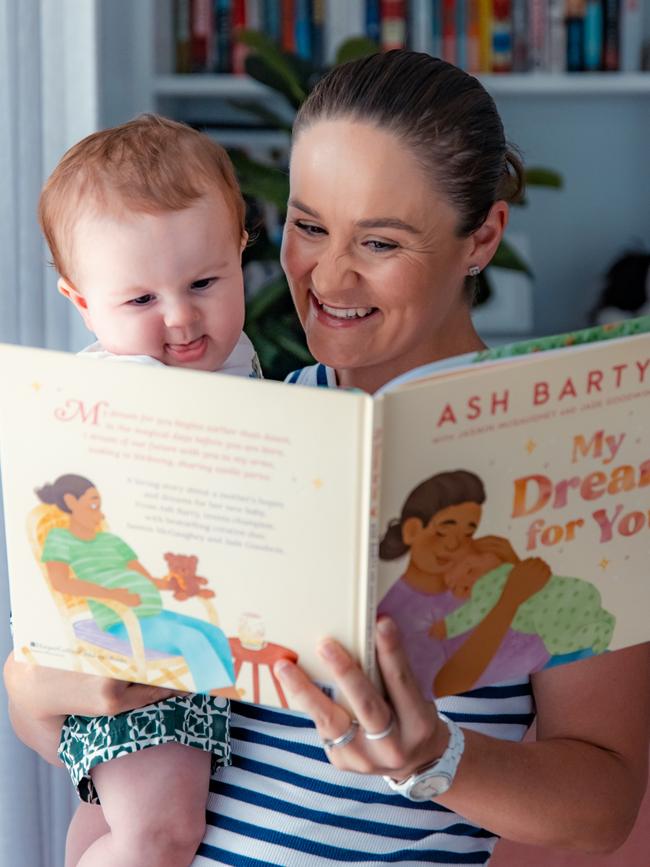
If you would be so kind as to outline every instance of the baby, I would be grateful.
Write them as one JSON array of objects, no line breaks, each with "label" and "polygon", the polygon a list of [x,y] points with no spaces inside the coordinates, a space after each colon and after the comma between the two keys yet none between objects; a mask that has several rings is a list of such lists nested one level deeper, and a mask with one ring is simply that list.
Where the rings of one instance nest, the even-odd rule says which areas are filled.
[{"label": "baby", "polygon": [[[520,605],[511,625],[513,629],[523,633],[540,635],[550,656],[559,656],[586,649],[596,654],[603,652],[611,641],[615,623],[615,617],[601,607],[600,593],[591,583],[577,578],[551,575],[545,585]],[[430,634],[437,639],[453,638],[475,627],[492,609],[497,603],[513,567],[513,563],[504,563],[495,553],[478,550],[465,557],[446,574],[445,582],[453,594],[468,601],[431,627]]]},{"label": "baby", "polygon": [[[247,239],[244,223],[244,203],[228,155],[217,143],[184,125],[146,114],[126,124],[91,135],[69,149],[44,186],[39,203],[39,218],[59,276],[58,290],[73,303],[97,341],[82,352],[88,358],[155,364],[253,377],[261,376],[254,349],[242,330],[245,312],[241,255]],[[83,801],[68,833],[66,867],[100,865],[179,867],[190,864],[204,833],[210,770],[229,763],[229,706],[226,698],[192,695],[175,697],[129,714],[101,718],[67,717],[63,727],[59,755],[68,769]],[[147,719],[146,727],[137,729],[136,719]]]}]

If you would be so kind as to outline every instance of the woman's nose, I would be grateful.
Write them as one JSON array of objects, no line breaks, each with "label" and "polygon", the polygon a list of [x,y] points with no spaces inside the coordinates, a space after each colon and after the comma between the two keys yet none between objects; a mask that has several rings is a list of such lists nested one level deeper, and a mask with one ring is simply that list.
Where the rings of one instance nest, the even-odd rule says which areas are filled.
[{"label": "woman's nose", "polygon": [[311,278],[313,287],[317,294],[328,294],[333,291],[349,289],[354,287],[357,277],[351,255],[345,250],[332,248],[321,251],[317,261],[312,270]]}]

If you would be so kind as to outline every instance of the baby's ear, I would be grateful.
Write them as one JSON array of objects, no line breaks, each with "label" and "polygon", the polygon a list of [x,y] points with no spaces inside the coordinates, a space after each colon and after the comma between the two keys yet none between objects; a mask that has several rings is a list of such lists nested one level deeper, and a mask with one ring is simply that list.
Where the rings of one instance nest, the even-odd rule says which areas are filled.
[{"label": "baby's ear", "polygon": [[86,300],[76,287],[64,277],[60,277],[57,282],[58,291],[73,304],[82,317],[86,326],[89,330],[93,331]]}]

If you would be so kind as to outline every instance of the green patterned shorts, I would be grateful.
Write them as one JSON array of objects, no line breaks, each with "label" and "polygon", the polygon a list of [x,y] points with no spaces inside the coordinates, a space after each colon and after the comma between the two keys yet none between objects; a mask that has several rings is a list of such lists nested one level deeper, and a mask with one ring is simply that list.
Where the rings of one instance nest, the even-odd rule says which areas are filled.
[{"label": "green patterned shorts", "polygon": [[68,771],[82,801],[93,804],[101,803],[89,771],[98,764],[151,747],[173,742],[200,749],[212,753],[212,773],[219,767],[231,765],[229,729],[230,707],[227,699],[200,694],[177,696],[114,716],[91,717],[74,715],[68,716],[63,724],[58,754]]}]

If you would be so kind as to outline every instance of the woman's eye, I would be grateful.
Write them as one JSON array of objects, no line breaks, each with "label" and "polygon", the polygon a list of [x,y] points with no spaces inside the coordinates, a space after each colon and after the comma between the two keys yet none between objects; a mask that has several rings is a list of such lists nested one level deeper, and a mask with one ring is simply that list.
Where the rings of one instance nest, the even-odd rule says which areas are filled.
[{"label": "woman's eye", "polygon": [[216,278],[214,277],[208,277],[210,278],[205,278],[192,282],[191,288],[195,290],[203,290],[208,288],[215,282]]},{"label": "woman's eye", "polygon": [[370,240],[366,242],[366,246],[370,248],[373,252],[384,252],[395,249],[398,245],[394,243],[375,240]]},{"label": "woman's eye", "polygon": [[297,228],[309,235],[315,236],[318,235],[325,234],[325,231],[321,227],[301,221],[296,219],[295,224]]},{"label": "woman's eye", "polygon": [[129,302],[130,305],[137,306],[144,306],[148,304],[153,300],[154,296],[151,294],[146,294],[134,299]]}]

